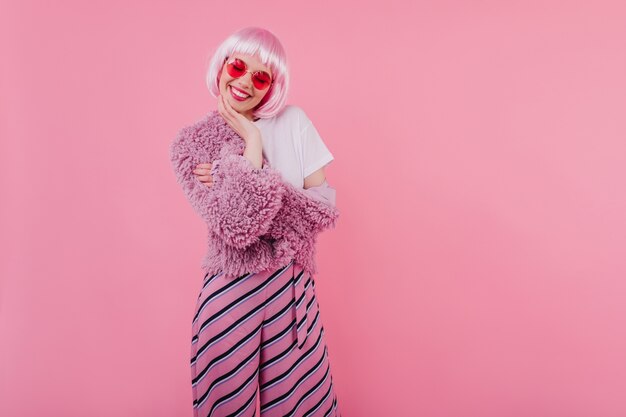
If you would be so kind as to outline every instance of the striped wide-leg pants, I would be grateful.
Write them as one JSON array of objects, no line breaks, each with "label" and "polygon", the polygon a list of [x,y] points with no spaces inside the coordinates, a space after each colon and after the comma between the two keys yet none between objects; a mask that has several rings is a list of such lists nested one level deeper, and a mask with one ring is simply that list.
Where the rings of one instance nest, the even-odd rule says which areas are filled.
[{"label": "striped wide-leg pants", "polygon": [[194,417],[255,416],[258,397],[261,417],[341,417],[333,385],[328,352],[315,291],[315,280],[292,261],[287,265],[277,269],[247,274],[234,279],[225,279],[223,274],[206,275],[197,302],[196,311],[192,321],[191,370]]}]

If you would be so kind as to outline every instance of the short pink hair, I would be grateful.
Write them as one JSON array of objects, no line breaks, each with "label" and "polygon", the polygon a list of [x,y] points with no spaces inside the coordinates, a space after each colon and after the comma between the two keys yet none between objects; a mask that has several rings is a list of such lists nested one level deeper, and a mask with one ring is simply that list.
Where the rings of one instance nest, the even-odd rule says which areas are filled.
[{"label": "short pink hair", "polygon": [[289,82],[289,70],[284,49],[277,37],[268,30],[257,27],[247,27],[237,31],[221,43],[211,58],[206,75],[206,84],[211,95],[216,98],[220,94],[219,87],[219,80],[225,59],[235,53],[239,53],[254,56],[271,69],[273,82],[263,99],[252,112],[255,117],[264,118],[270,118],[281,112],[285,106]]}]

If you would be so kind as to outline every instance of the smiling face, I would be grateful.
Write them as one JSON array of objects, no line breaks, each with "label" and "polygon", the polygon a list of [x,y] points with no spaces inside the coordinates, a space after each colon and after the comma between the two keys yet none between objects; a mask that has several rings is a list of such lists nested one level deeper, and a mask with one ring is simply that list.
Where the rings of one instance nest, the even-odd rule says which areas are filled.
[{"label": "smiling face", "polygon": [[[235,53],[227,58],[222,67],[219,83],[220,94],[227,100],[234,110],[253,121],[252,111],[261,101],[269,91],[270,87],[260,90],[256,88],[252,81],[252,74],[256,71],[264,71],[273,76],[270,68],[261,63],[255,56],[237,53]],[[242,60],[246,64],[248,72],[238,78],[232,77],[228,72],[227,67],[227,63],[236,58]]]}]

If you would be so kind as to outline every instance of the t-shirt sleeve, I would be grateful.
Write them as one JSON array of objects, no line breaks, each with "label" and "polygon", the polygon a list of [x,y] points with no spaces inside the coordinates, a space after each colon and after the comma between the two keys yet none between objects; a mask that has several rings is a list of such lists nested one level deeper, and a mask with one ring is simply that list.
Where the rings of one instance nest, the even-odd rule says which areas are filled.
[{"label": "t-shirt sleeve", "polygon": [[314,172],[331,162],[335,158],[329,150],[319,134],[317,130],[310,120],[306,120],[302,132],[302,138],[304,169],[303,173],[305,178]]}]

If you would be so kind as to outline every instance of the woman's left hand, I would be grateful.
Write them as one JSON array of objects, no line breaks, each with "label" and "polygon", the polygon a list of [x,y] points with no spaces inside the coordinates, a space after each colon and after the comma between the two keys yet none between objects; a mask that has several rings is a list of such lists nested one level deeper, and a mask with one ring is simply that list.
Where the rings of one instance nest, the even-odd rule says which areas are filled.
[{"label": "woman's left hand", "polygon": [[221,94],[218,97],[217,107],[220,114],[236,133],[243,138],[247,145],[249,138],[258,137],[260,138],[261,134],[260,130],[248,119],[233,108]]}]

